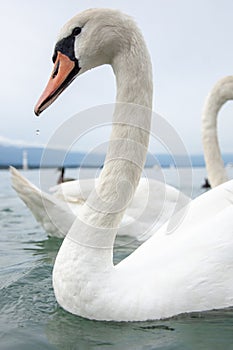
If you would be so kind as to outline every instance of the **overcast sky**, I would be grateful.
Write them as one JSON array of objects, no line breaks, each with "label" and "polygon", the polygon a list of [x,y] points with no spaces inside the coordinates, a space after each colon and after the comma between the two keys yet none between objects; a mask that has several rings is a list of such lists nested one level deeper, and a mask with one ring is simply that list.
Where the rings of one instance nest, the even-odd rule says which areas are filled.
[{"label": "overcast sky", "polygon": [[[0,101],[1,113],[0,139],[21,140],[26,143],[47,143],[56,128],[69,117],[82,110],[97,105],[114,102],[115,94],[114,78],[111,68],[106,66],[93,70],[78,78],[40,118],[35,117],[33,111],[34,106],[45,86],[52,69],[51,58],[57,34],[61,26],[78,12],[91,7],[107,7],[116,8],[133,16],[140,27],[143,33],[152,57],[154,78],[154,110],[164,116],[178,132],[190,153],[202,152],[200,132],[201,113],[206,95],[216,81],[224,76],[233,74],[233,0],[111,0],[87,0],[83,1],[65,0],[8,0],[1,3],[0,39],[1,45],[0,68],[1,86]],[[223,152],[232,152],[233,148],[232,132],[233,128],[233,105],[229,103],[220,111],[219,134],[221,147]],[[40,129],[40,134],[36,135],[36,129]],[[85,141],[81,147],[85,148]]]}]

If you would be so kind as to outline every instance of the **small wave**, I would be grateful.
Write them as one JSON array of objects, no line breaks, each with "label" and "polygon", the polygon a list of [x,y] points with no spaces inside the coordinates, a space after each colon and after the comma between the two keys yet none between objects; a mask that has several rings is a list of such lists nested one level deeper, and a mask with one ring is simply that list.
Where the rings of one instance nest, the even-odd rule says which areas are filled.
[{"label": "small wave", "polygon": [[10,208],[4,208],[0,210],[0,212],[13,213],[13,210]]}]

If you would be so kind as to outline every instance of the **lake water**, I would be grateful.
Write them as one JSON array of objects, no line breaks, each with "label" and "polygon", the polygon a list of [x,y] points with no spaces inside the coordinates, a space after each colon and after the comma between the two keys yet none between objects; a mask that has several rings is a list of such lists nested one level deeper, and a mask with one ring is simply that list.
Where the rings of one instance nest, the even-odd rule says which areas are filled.
[{"label": "lake water", "polygon": [[[117,349],[121,350],[128,349],[158,349],[162,350],[175,349],[180,350],[201,349],[233,349],[233,308],[223,310],[181,315],[167,320],[126,323],[90,321],[67,313],[58,306],[54,296],[51,280],[53,263],[62,240],[48,237],[27,208],[11,188],[9,171],[0,171],[0,349],[34,350],[39,349]],[[206,174],[204,169],[193,169],[193,185],[192,198],[203,192],[200,187]],[[119,245],[115,252],[115,261],[119,261],[133,250],[137,244],[133,243],[129,245]],[[181,186],[184,191],[190,193],[191,184],[189,180],[190,169],[183,169]],[[164,169],[163,173],[167,182],[173,185],[177,185],[177,175],[175,169]],[[48,179],[47,187],[55,184],[58,174],[53,170],[44,170],[43,177]],[[23,173],[29,180],[38,185],[39,181],[39,170],[23,171]],[[88,177],[96,173],[96,169],[89,169],[83,174]],[[75,170],[68,169],[66,176],[76,176]],[[229,169],[230,177],[233,177],[233,170]]]}]

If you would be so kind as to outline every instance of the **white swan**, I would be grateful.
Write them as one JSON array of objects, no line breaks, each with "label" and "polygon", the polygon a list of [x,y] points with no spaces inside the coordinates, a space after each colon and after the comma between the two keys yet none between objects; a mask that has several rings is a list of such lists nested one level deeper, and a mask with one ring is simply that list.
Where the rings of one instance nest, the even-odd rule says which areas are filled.
[{"label": "white swan", "polygon": [[202,141],[204,150],[204,154],[208,177],[208,179],[212,188],[227,181],[228,179],[222,158],[221,154],[218,140],[217,127],[217,116],[220,109],[223,105],[226,102],[233,99],[233,76],[228,76],[219,80],[212,89],[208,95],[206,99],[202,115]]},{"label": "white swan", "polygon": [[[75,76],[80,74],[95,66],[107,63],[112,65],[117,80],[117,101],[146,106],[148,110],[137,107],[127,109],[125,114],[117,104],[114,114],[112,132],[105,164],[98,181],[96,191],[91,193],[63,242],[56,259],[53,272],[53,286],[58,303],[69,312],[91,319],[101,320],[132,321],[164,318],[185,312],[206,310],[233,305],[233,181],[228,182],[208,192],[191,202],[189,211],[182,223],[172,234],[167,234],[167,225],[162,226],[160,230],[126,258],[117,265],[113,265],[113,245],[118,227],[131,194],[128,188],[134,191],[138,184],[145,158],[149,135],[145,130],[149,129],[152,94],[151,67],[148,51],[141,34],[134,22],[127,16],[114,10],[104,9],[94,9],[83,12],[72,19],[62,29],[55,50],[55,70],[58,75],[53,74],[35,109],[37,115],[52,103],[59,94],[61,83],[64,89]],[[137,124],[143,121],[144,129],[128,124],[133,121]],[[64,59],[71,73],[64,75]],[[126,154],[132,159],[137,158],[137,164],[126,159]],[[121,147],[116,147],[117,141],[121,138]],[[131,147],[133,143],[138,145],[138,149]],[[80,67],[74,72],[75,65]],[[122,123],[115,124],[116,119]]]},{"label": "white swan", "polygon": [[[87,199],[94,187],[96,180],[92,179],[84,179],[66,182],[60,185],[54,187],[55,192],[51,194],[42,191],[34,185],[17,170],[13,167],[10,167],[12,186],[18,195],[31,211],[36,220],[40,223],[49,236],[61,238],[65,237],[76,217],[80,209]],[[164,183],[151,179],[141,178],[136,192],[125,213],[118,231],[118,236],[128,236],[143,241],[151,236],[153,227],[158,228],[168,220],[177,209],[177,205],[184,206],[189,202],[189,198],[171,186],[163,184]]]}]

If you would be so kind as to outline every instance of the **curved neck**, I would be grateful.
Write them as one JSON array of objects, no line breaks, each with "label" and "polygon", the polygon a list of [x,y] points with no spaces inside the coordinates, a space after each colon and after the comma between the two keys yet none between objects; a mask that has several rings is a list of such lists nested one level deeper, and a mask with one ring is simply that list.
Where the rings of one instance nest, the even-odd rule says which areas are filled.
[{"label": "curved neck", "polygon": [[211,187],[214,187],[228,180],[221,154],[218,140],[217,125],[217,119],[218,113],[223,104],[229,100],[233,100],[233,76],[229,76],[224,78],[217,82],[217,83],[207,97],[204,107],[202,117],[202,139],[204,151],[204,154],[208,176]]},{"label": "curved neck", "polygon": [[[134,34],[137,40],[134,40],[133,45],[127,50],[123,50],[113,59],[112,66],[116,77],[117,87],[117,95],[116,104],[113,116],[113,121],[112,130],[104,166],[98,181],[97,187],[92,192],[87,201],[82,208],[76,221],[68,234],[69,237],[77,242],[83,247],[90,248],[91,260],[98,264],[112,263],[112,250],[116,234],[118,228],[125,210],[137,187],[146,158],[147,151],[149,140],[149,135],[151,118],[152,98],[152,70],[149,55],[145,44],[140,33]],[[89,261],[87,249],[83,248],[85,251],[85,260]],[[106,257],[103,259],[103,249],[98,248],[105,248]],[[97,248],[95,251],[95,258],[93,254],[93,248]],[[97,257],[100,253],[101,257]]]}]

